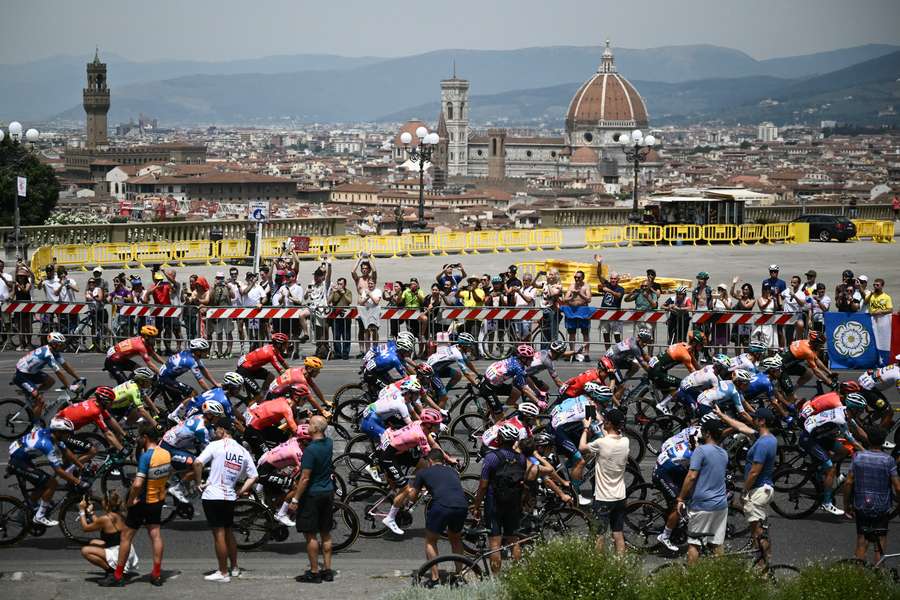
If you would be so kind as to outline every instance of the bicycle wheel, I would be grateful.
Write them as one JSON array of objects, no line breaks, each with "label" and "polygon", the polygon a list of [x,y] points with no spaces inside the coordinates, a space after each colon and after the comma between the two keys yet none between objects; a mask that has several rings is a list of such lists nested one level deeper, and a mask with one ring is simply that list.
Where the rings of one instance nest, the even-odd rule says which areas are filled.
[{"label": "bicycle wheel", "polygon": [[365,395],[365,390],[362,384],[357,383],[355,384],[346,384],[337,389],[332,398],[332,404],[335,408],[332,419],[334,421],[338,421],[339,417],[343,416],[338,413],[337,409],[341,403],[351,398],[357,397],[361,395]]},{"label": "bicycle wheel", "polygon": [[394,494],[382,488],[374,486],[364,486],[352,490],[347,496],[344,503],[352,509],[358,518],[359,530],[359,535],[366,538],[372,538],[381,536],[387,531],[387,527],[382,523],[382,519],[387,516],[394,498]]},{"label": "bicycle wheel", "polygon": [[413,585],[419,586],[430,582],[433,578],[433,572],[437,571],[437,577],[434,581],[436,585],[452,587],[458,587],[477,582],[483,579],[486,575],[476,561],[468,557],[454,554],[437,557],[424,563],[418,570],[413,573]]},{"label": "bicycle wheel", "polygon": [[775,473],[773,480],[774,492],[771,503],[773,510],[780,515],[789,519],[799,519],[811,515],[819,507],[822,494],[821,485],[815,477],[811,475],[809,471],[802,469],[786,469]]},{"label": "bicycle wheel", "polygon": [[557,335],[555,339],[551,339],[549,336],[545,336],[545,333],[542,327],[540,327],[540,321],[537,322],[537,327],[533,329],[530,335],[530,342],[535,348],[544,349],[548,349],[551,342],[556,341],[566,342],[564,330],[558,326],[557,331]]},{"label": "bicycle wheel", "polygon": [[351,487],[364,486],[380,486],[385,484],[386,479],[377,466],[368,454],[358,453],[345,453],[335,458],[332,463],[333,469],[338,472],[341,476]]},{"label": "bicycle wheel", "polygon": [[345,497],[347,493],[347,486],[343,478],[337,473],[333,471],[331,475],[331,478],[335,488],[335,498],[339,501]]},{"label": "bicycle wheel", "polygon": [[626,501],[629,503],[644,500],[656,503],[662,506],[666,505],[667,500],[660,490],[651,482],[643,482],[626,488]]},{"label": "bicycle wheel", "polygon": [[366,454],[374,450],[372,440],[367,434],[363,433],[352,436],[347,442],[344,448],[344,453],[351,453]]},{"label": "bicycle wheel", "polygon": [[685,427],[685,422],[678,417],[667,415],[662,415],[651,419],[641,428],[642,434],[642,438],[647,448],[653,455],[658,454],[663,443],[676,433]]},{"label": "bicycle wheel", "polygon": [[242,550],[249,550],[258,548],[267,542],[275,525],[274,519],[268,508],[259,502],[248,499],[239,499],[235,502],[234,511],[234,523],[233,530],[237,547]]},{"label": "bicycle wheel", "polygon": [[544,539],[549,540],[565,536],[573,536],[588,537],[593,531],[592,521],[588,514],[579,509],[564,507],[555,510],[544,515],[540,522],[540,530]]},{"label": "bicycle wheel", "polygon": [[661,505],[647,501],[637,501],[627,505],[625,510],[623,534],[627,545],[637,552],[646,553],[654,551],[659,545],[657,536],[665,530],[666,511]]},{"label": "bicycle wheel", "polygon": [[348,433],[355,435],[359,430],[359,424],[365,410],[371,402],[367,395],[360,393],[361,394],[348,397],[336,406],[333,419],[343,426]]},{"label": "bicycle wheel", "polygon": [[641,435],[637,432],[629,427],[625,427],[623,432],[629,439],[629,458],[639,464],[643,459],[646,452],[646,448]]},{"label": "bicycle wheel", "polygon": [[5,399],[0,401],[0,438],[7,440],[16,440],[23,436],[30,428],[34,417],[31,408],[27,406],[23,400],[17,399]]},{"label": "bicycle wheel", "polygon": [[360,533],[360,527],[359,520],[355,512],[346,503],[334,501],[333,505],[332,514],[332,529],[331,533],[334,552],[339,552],[348,548],[353,545],[358,538]]},{"label": "bicycle wheel", "polygon": [[509,355],[512,349],[513,345],[510,341],[509,333],[506,321],[485,321],[479,332],[479,349],[482,357],[494,360],[500,360]]},{"label": "bicycle wheel", "polygon": [[768,580],[775,586],[779,586],[796,578],[800,575],[800,569],[788,564],[777,564],[775,565],[771,565],[764,569],[764,573]]},{"label": "bicycle wheel", "polygon": [[[83,494],[72,494],[68,495],[61,503],[59,507],[58,517],[60,529],[66,539],[73,542],[84,545],[89,543],[93,539],[93,535],[87,535],[83,530],[80,520],[80,510],[79,503],[83,498]],[[91,495],[90,501],[96,509],[101,506],[102,502],[99,497]]]},{"label": "bicycle wheel", "polygon": [[742,510],[729,506],[727,519],[725,540],[723,545],[725,552],[740,552],[750,547],[752,543],[750,532],[750,526]]},{"label": "bicycle wheel", "polygon": [[437,441],[443,451],[448,455],[455,458],[457,462],[456,467],[460,473],[465,472],[469,465],[470,461],[470,455],[464,443],[454,437],[447,435],[441,435],[437,437]]},{"label": "bicycle wheel", "polygon": [[114,491],[118,493],[121,498],[127,497],[128,491],[132,484],[137,471],[137,464],[133,461],[126,461],[121,464],[110,467],[107,471],[102,474],[100,478],[100,490],[105,495],[110,492]]},{"label": "bicycle wheel", "polygon": [[20,499],[10,496],[0,496],[0,547],[15,545],[27,535],[30,529],[31,519],[31,514],[25,503]]},{"label": "bicycle wheel", "polygon": [[452,420],[449,430],[450,435],[460,440],[465,440],[469,448],[473,451],[477,450],[481,443],[481,437],[485,431],[493,425],[493,422],[485,415],[479,412],[468,412],[460,415]]}]

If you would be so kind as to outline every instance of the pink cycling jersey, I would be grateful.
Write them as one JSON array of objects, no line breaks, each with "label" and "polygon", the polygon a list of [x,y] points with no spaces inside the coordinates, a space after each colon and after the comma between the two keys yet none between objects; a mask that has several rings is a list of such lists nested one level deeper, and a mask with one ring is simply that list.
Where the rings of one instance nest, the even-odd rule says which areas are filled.
[{"label": "pink cycling jersey", "polygon": [[397,430],[388,429],[382,434],[381,441],[381,447],[384,449],[390,446],[400,453],[405,452],[415,447],[420,448],[424,454],[430,451],[430,446],[428,436],[423,430],[421,421],[416,420]]},{"label": "pink cycling jersey", "polygon": [[300,467],[303,450],[300,446],[298,438],[292,436],[288,441],[284,442],[268,451],[261,457],[258,463],[258,468],[267,464],[277,469],[281,469],[287,467],[292,467],[297,470]]}]

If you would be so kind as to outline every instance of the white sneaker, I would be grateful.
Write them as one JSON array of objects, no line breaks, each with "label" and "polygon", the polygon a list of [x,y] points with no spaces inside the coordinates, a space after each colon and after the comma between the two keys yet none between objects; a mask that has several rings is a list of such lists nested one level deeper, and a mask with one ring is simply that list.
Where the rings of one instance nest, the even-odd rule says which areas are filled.
[{"label": "white sneaker", "polygon": [[366,465],[364,469],[369,476],[377,483],[384,483],[377,469],[374,465]]},{"label": "white sneaker", "polygon": [[671,539],[665,536],[663,532],[657,536],[657,541],[661,543],[668,549],[673,552],[679,552],[679,547],[672,543]]},{"label": "white sneaker", "polygon": [[182,488],[180,484],[178,484],[168,488],[168,493],[172,495],[178,501],[185,504],[190,503],[189,499]]},{"label": "white sneaker", "polygon": [[823,503],[821,507],[824,511],[829,513],[835,516],[842,516],[845,514],[844,511],[835,506],[833,503]]},{"label": "white sneaker", "polygon": [[243,571],[238,567],[239,568],[234,568],[230,569],[229,574],[230,578],[236,578],[240,579],[242,577]]},{"label": "white sneaker", "polygon": [[896,444],[892,441],[887,440],[882,444],[882,449],[885,451],[892,451],[896,446]]},{"label": "white sneaker", "polygon": [[225,583],[230,582],[231,577],[227,574],[223,574],[218,571],[214,571],[214,572],[204,577],[206,581]]},{"label": "white sneaker", "polygon": [[394,533],[400,536],[404,535],[404,531],[398,526],[395,520],[389,517],[382,518],[382,523],[390,529]]},{"label": "white sneaker", "polygon": [[56,527],[59,523],[58,521],[47,518],[45,515],[36,515],[32,518],[34,523],[42,525],[46,527]]},{"label": "white sneaker", "polygon": [[667,405],[668,404],[658,403],[655,406],[657,410],[661,413],[665,415],[670,415],[671,413]]},{"label": "white sneaker", "polygon": [[581,506],[586,506],[592,504],[592,500],[589,498],[587,498],[580,494],[578,494],[578,504]]},{"label": "white sneaker", "polygon": [[288,527],[293,527],[297,524],[286,514],[279,513],[275,517],[278,522]]}]

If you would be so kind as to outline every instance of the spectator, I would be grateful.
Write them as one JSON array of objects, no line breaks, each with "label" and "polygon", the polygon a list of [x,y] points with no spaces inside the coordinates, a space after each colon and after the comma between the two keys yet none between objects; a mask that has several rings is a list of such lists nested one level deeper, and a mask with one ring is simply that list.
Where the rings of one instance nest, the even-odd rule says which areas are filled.
[{"label": "spectator", "polygon": [[[211,353],[212,357],[230,358],[233,320],[228,318],[220,318],[218,319],[206,319],[208,338],[216,341],[216,351]],[[213,285],[209,293],[209,304],[214,307],[226,307],[231,305],[234,295],[232,288],[226,282],[225,272],[216,272]],[[223,348],[223,343],[227,336],[229,342],[227,348]]]},{"label": "spectator", "polygon": [[[21,302],[27,302],[31,301],[31,294],[33,286],[33,276],[30,270],[19,259],[16,269],[16,277],[14,287],[14,300]],[[16,351],[23,351],[33,348],[32,337],[33,319],[31,313],[23,312],[17,313],[16,324],[19,334],[19,343]]]},{"label": "spectator", "polygon": [[[243,296],[245,292],[245,286],[238,280],[239,270],[235,267],[231,267],[229,271],[229,277],[226,283],[231,293],[231,306],[235,308],[243,308]],[[238,347],[238,356],[244,353],[248,350],[244,342],[247,338],[247,321],[243,319],[237,319],[233,321],[234,329],[236,329],[239,342]],[[233,351],[233,344],[234,336],[226,325],[226,338],[228,342],[225,353],[229,358],[234,356]]]},{"label": "spectator", "polygon": [[[524,274],[521,280],[513,279],[513,285],[509,287],[509,281],[507,281],[508,288],[512,291],[510,305],[521,308],[530,308],[535,306],[535,288],[533,282],[533,276],[530,274]],[[530,320],[514,320],[512,325],[517,335],[518,339],[526,341],[530,340],[531,327],[532,323]],[[518,285],[514,284],[518,281]]]},{"label": "spectator", "polygon": [[[377,286],[377,271],[374,265],[374,257],[363,251],[357,260],[355,265],[351,271],[351,275],[355,285],[357,293],[357,304],[364,307],[364,296],[368,292],[370,281]],[[357,358],[362,358],[365,352],[364,348],[368,348],[369,344],[364,343],[368,338],[368,328],[360,316],[358,319],[358,351]]]},{"label": "spectator", "polygon": [[[332,466],[333,442],[324,433],[328,423],[322,416],[316,415],[309,420],[309,432],[312,439],[304,450],[301,462],[301,474],[295,487],[289,495],[289,503],[292,509],[298,509],[296,520],[297,531],[304,534],[310,567],[304,574],[297,577],[297,581],[310,583],[333,582],[334,574],[332,567],[332,542],[331,535],[334,494],[334,486],[332,482]],[[321,549],[323,559],[323,568],[320,573],[318,558]]]},{"label": "spectator", "polygon": [[[145,291],[141,278],[137,276],[132,276],[130,282],[130,291],[131,293],[126,303],[138,305],[144,304],[143,298]],[[129,327],[134,335],[144,323],[144,319],[141,317],[129,317]]]},{"label": "spectator", "polygon": [[382,292],[376,285],[375,279],[371,278],[367,281],[366,288],[360,292],[358,305],[359,317],[359,326],[363,331],[363,341],[357,358],[362,358],[367,351],[375,346],[376,341],[378,340],[381,308]]},{"label": "spectator", "polygon": [[773,296],[780,296],[787,286],[786,282],[779,278],[780,267],[776,264],[769,265],[769,278],[762,281],[762,285],[770,288],[773,292]]},{"label": "spectator", "polygon": [[670,345],[680,342],[686,341],[690,326],[693,306],[690,298],[687,297],[687,287],[681,286],[675,290],[675,296],[667,299],[663,305],[663,310],[669,313],[667,320],[668,342]]},{"label": "spectator", "polygon": [[[15,291],[15,281],[13,276],[5,272],[5,262],[0,259],[0,304],[8,302]],[[5,347],[7,334],[10,330],[10,315],[5,311],[0,314],[0,336]]]},{"label": "spectator", "polygon": [[726,486],[726,476],[728,461],[728,453],[718,445],[722,437],[722,422],[718,420],[707,420],[701,427],[704,443],[696,448],[691,457],[689,470],[676,501],[676,510],[683,511],[687,505],[689,521],[688,528],[688,564],[694,564],[699,560],[701,541],[689,534],[710,534],[709,545],[713,546],[716,554],[721,555],[727,526],[728,504]]},{"label": "spectator", "polygon": [[787,347],[795,339],[803,339],[805,335],[806,324],[804,318],[805,312],[807,305],[807,298],[801,287],[801,278],[795,275],[791,277],[790,284],[781,294],[781,299],[782,311],[786,314],[792,315],[787,324],[783,328],[783,339],[781,343],[781,347]]},{"label": "spectator", "polygon": [[[732,310],[744,312],[752,312],[756,305],[756,301],[752,284],[748,283],[743,283],[740,287],[740,294],[736,290],[737,286],[740,281],[740,277],[735,277],[732,282],[730,291],[732,298],[736,301]],[[752,330],[752,326],[743,324],[737,326],[736,332],[733,328],[732,337],[735,341],[736,349],[748,346]]]},{"label": "spectator", "polygon": [[112,308],[114,320],[113,331],[113,336],[120,337],[131,335],[130,322],[129,317],[121,314],[123,305],[128,303],[131,297],[131,292],[126,286],[125,277],[125,273],[121,273],[113,279],[113,290],[109,296],[109,301]]},{"label": "spectator", "polygon": [[860,306],[860,311],[868,312],[868,306],[869,298],[872,292],[872,291],[868,289],[868,277],[865,275],[861,275],[856,279],[857,289],[861,297]]},{"label": "spectator", "polygon": [[[751,335],[752,341],[758,341],[771,348],[777,347],[778,342],[777,331],[774,325],[760,325],[755,328]],[[757,300],[757,304],[761,312],[765,314],[771,314],[776,312],[777,308],[777,301],[775,297],[772,293],[772,289],[768,284],[764,282],[761,288],[761,296]]]},{"label": "spectator", "polygon": [[[457,288],[456,293],[458,299],[462,306],[469,308],[479,307],[484,305],[486,295],[484,290],[479,286],[480,280],[476,277],[468,277],[466,281],[466,286]],[[477,339],[479,327],[479,321],[473,319],[464,321],[464,330],[472,335]]]},{"label": "spectator", "polygon": [[[707,284],[710,277],[709,272],[701,271],[696,275],[697,285],[692,289],[691,298],[691,303],[694,311],[708,311],[712,309],[713,299],[713,289]],[[712,339],[712,328],[709,322],[696,326],[702,331],[708,340]],[[708,361],[709,350],[705,347],[703,351]]]},{"label": "spectator", "polygon": [[583,356],[583,361],[590,361],[590,346],[589,342],[590,324],[585,308],[589,306],[592,296],[590,286],[585,283],[585,273],[579,270],[575,272],[573,282],[566,292],[562,300],[563,305],[569,308],[565,323],[571,351],[575,351],[575,344],[576,332],[580,330],[582,337],[583,344],[580,352]]},{"label": "spectator", "polygon": [[[48,302],[60,303],[60,293],[62,286],[55,269],[53,265],[48,265],[45,269],[45,278],[36,282],[36,286],[44,291],[46,298]],[[50,330],[59,330],[55,325],[54,315],[42,315],[43,322],[48,326]]]},{"label": "spectator", "polygon": [[583,422],[584,428],[580,437],[579,452],[594,456],[595,482],[593,510],[603,525],[603,532],[599,533],[596,540],[596,550],[602,552],[605,545],[605,530],[610,529],[614,541],[616,553],[621,556],[625,554],[624,527],[624,519],[626,503],[626,488],[624,479],[629,455],[629,439],[621,434],[625,425],[625,414],[616,407],[605,412],[602,419],[602,433],[598,438],[588,442],[588,432],[591,431],[592,419],[587,417]]},{"label": "spectator", "polygon": [[301,356],[300,345],[309,341],[309,319],[311,315],[310,311],[304,307],[305,301],[304,289],[299,282],[295,271],[287,271],[285,276],[286,280],[282,288],[282,295],[285,299],[285,305],[300,309],[297,318],[287,320],[289,324],[289,337],[294,342],[293,359],[297,359]]},{"label": "spectator", "polygon": [[[247,272],[245,278],[245,282],[242,293],[244,308],[262,308],[266,302],[266,293],[259,280],[259,276],[255,273],[251,272]],[[256,318],[251,318],[246,320],[247,336],[251,351],[257,348],[262,344],[264,331],[260,319]]]},{"label": "spectator", "polygon": [[[411,309],[421,310],[424,305],[425,295],[419,287],[418,279],[413,277],[401,294],[401,303],[404,308]],[[422,319],[407,320],[407,326],[409,330],[419,341],[420,345],[424,345],[427,331],[422,328]],[[424,320],[427,325],[427,315]]]},{"label": "spectator", "polygon": [[855,296],[855,291],[844,283],[837,284],[835,292],[835,307],[838,312],[849,313],[859,312],[861,307],[860,302]]},{"label": "spectator", "polygon": [[[559,336],[559,323],[560,301],[563,295],[563,287],[561,283],[559,273],[556,268],[551,268],[546,274],[546,280],[543,284],[540,306],[542,310],[541,326],[543,342],[542,349],[548,349],[550,343],[557,340]],[[541,272],[538,276],[540,279]]]},{"label": "spectator", "polygon": [[808,299],[808,304],[810,308],[810,316],[809,318],[810,328],[819,332],[824,332],[824,313],[828,312],[831,306],[832,302],[831,298],[826,293],[826,287],[824,283],[817,283],[812,295]]},{"label": "spectator", "polygon": [[[271,306],[271,298],[277,288],[272,278],[271,269],[269,265],[264,264],[260,266],[260,272],[257,280],[260,288],[262,289],[264,295],[261,302],[261,306]],[[258,319],[259,337],[260,340],[268,340],[271,333],[269,319]]]},{"label": "spectator", "polygon": [[883,550],[887,547],[887,533],[889,520],[897,499],[900,495],[900,479],[894,459],[881,450],[886,438],[886,431],[882,428],[872,424],[866,430],[865,450],[854,453],[843,491],[845,514],[855,517],[857,532],[855,558],[865,561],[869,543],[868,537],[877,531],[880,543],[874,550],[873,562],[877,563],[881,559]]},{"label": "spectator", "polygon": [[[215,427],[215,435],[218,439],[209,443],[193,463],[194,478],[202,492],[202,503],[207,522],[212,531],[219,570],[205,576],[205,580],[225,583],[230,581],[230,577],[240,577],[241,571],[238,565],[236,541],[233,534],[233,522],[235,503],[238,497],[246,496],[256,482],[258,475],[253,457],[245,447],[233,439],[230,421],[220,420]],[[209,465],[209,475],[206,481],[201,480],[204,465]],[[235,491],[240,480],[245,480],[239,491]]]},{"label": "spectator", "polygon": [[[93,504],[86,498],[79,501],[79,514],[81,527],[85,533],[99,532],[99,539],[95,539],[81,548],[81,556],[90,563],[101,568],[107,576],[114,573],[118,558],[119,547],[121,540],[121,533],[125,528],[124,507],[121,499],[117,492],[109,491],[104,496],[102,503],[103,515],[96,515]],[[124,574],[137,573],[138,558],[132,545],[125,564]]]},{"label": "spectator", "polygon": [[[152,275],[153,283],[143,294],[142,302],[145,304],[151,303],[159,306],[171,306],[176,295],[174,286],[171,279],[160,270],[155,270]],[[166,354],[172,355],[173,327],[172,317],[157,317],[155,322],[159,323],[159,327]]]},{"label": "spectator", "polygon": [[[77,294],[80,291],[76,283],[68,274],[67,268],[63,266],[58,266],[57,271],[61,283],[60,296],[60,302],[67,303],[73,303],[77,301]],[[73,331],[77,322],[77,315],[60,315],[60,331],[68,335]]]},{"label": "spectator", "polygon": [[[634,290],[626,295],[624,301],[635,303],[635,310],[644,311],[650,311],[658,309],[660,292],[655,288],[659,286],[655,282],[655,272],[649,269],[647,278]],[[651,327],[654,337],[656,340],[655,331],[655,327]],[[636,335],[639,328],[636,324],[634,330]],[[641,328],[647,327],[645,324],[641,324]],[[653,273],[652,278],[649,274],[651,271]]]},{"label": "spectator", "polygon": [[[597,266],[598,288],[598,294],[602,297],[600,307],[607,309],[620,309],[626,291],[619,283],[620,278],[618,272],[611,272],[609,280],[604,279],[602,272],[602,256],[597,253],[594,257]],[[601,321],[599,328],[606,346],[607,350],[614,344],[619,343],[623,337],[623,325],[621,321],[613,321]]]},{"label": "spectator", "polygon": [[[403,307],[402,294],[405,289],[405,285],[400,281],[395,281],[386,283],[384,298],[387,304],[392,307],[397,308]],[[389,337],[396,338],[399,333],[401,321],[396,319],[389,320]]]},{"label": "spectator", "polygon": [[200,308],[210,305],[210,286],[206,278],[192,273],[189,277],[189,286],[182,290],[182,316],[187,339],[192,339],[199,337],[211,337],[211,332],[201,331],[200,324]]},{"label": "spectator", "polygon": [[[729,338],[729,324],[715,323],[710,328],[711,336],[705,349],[707,360],[710,360],[709,353],[725,353],[727,349]],[[732,304],[729,295],[728,286],[724,283],[719,283],[712,295],[710,308],[712,312],[720,314],[731,310]]]},{"label": "spectator", "polygon": [[814,269],[810,269],[805,273],[806,281],[802,286],[803,293],[810,297],[815,291],[817,285],[816,281],[817,277],[817,273]]},{"label": "spectator", "polygon": [[[443,289],[445,281],[449,281],[453,290],[456,290],[461,282],[468,277],[465,270],[461,263],[452,263],[443,265],[442,270],[436,275],[435,279],[438,285]],[[459,274],[453,275],[454,270],[458,270]]]},{"label": "spectator", "polygon": [[873,280],[873,290],[868,299],[868,311],[871,316],[875,335],[875,344],[879,351],[879,365],[883,366],[889,364],[891,341],[892,319],[893,306],[891,296],[884,291],[885,282],[881,277]]},{"label": "spectator", "polygon": [[[351,319],[342,316],[332,320],[333,335],[334,339],[333,346],[336,359],[345,360],[349,359],[351,331]],[[351,306],[353,298],[352,293],[347,287],[347,280],[342,277],[337,279],[336,283],[329,293],[328,304],[330,307],[343,308]]]},{"label": "spectator", "polygon": [[895,220],[900,220],[900,195],[894,194],[892,201],[892,209],[894,214]]}]

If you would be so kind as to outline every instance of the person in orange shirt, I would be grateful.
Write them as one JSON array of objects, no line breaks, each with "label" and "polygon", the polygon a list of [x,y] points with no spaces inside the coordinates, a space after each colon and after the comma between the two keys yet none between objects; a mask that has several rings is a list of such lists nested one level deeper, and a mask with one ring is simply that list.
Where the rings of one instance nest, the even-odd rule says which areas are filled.
[{"label": "person in orange shirt", "polygon": [[[244,438],[254,452],[256,460],[268,450],[266,442],[282,443],[298,428],[294,418],[294,408],[297,403],[309,399],[310,391],[307,386],[300,384],[294,384],[290,389],[290,395],[286,397],[281,397],[252,405],[245,413],[245,427]],[[286,427],[280,427],[282,421],[286,422]]]},{"label": "person in orange shirt", "polygon": [[310,395],[309,402],[314,408],[327,419],[331,414],[322,408],[327,404],[323,393],[314,380],[324,367],[324,362],[319,357],[309,356],[304,359],[304,365],[300,367],[292,367],[281,373],[269,386],[267,395],[268,399],[279,397],[284,395],[292,385],[299,384],[308,386],[318,399],[316,402]]},{"label": "person in orange shirt", "polygon": [[824,384],[831,386],[836,376],[828,369],[819,357],[819,353],[826,342],[826,337],[823,333],[816,331],[810,331],[808,339],[795,341],[791,343],[787,350],[781,354],[783,364],[780,382],[785,393],[791,402],[797,401],[794,394],[795,386],[790,381],[790,376],[798,376],[796,387],[802,387],[814,376]]},{"label": "person in orange shirt", "polygon": [[687,343],[683,342],[670,345],[666,350],[650,360],[648,374],[650,381],[661,391],[667,393],[666,397],[655,406],[663,414],[669,414],[668,404],[671,400],[674,392],[678,390],[681,380],[677,377],[668,374],[669,370],[680,364],[690,372],[700,370],[697,357],[704,347],[706,338],[702,331],[695,330],[690,333]]},{"label": "person in orange shirt", "polygon": [[[271,343],[251,351],[238,359],[236,372],[248,381],[264,380],[263,388],[268,388],[275,379],[275,375],[265,369],[266,364],[270,364],[275,368],[277,373],[281,373],[289,368],[284,357],[287,351],[289,343],[289,337],[283,333],[274,333],[271,339]],[[261,389],[254,399],[259,400],[261,393]]]}]

